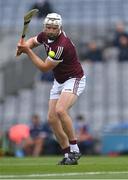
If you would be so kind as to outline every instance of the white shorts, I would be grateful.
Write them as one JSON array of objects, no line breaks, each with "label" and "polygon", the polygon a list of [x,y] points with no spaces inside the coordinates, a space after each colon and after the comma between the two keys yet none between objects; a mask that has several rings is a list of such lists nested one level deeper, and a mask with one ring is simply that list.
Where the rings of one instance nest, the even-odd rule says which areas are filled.
[{"label": "white shorts", "polygon": [[55,80],[54,81],[53,87],[52,88],[50,92],[50,99],[58,99],[62,91],[63,92],[69,92],[77,95],[78,96],[84,91],[86,83],[86,77],[84,76],[81,78],[73,78],[68,80],[61,84],[59,83]]}]

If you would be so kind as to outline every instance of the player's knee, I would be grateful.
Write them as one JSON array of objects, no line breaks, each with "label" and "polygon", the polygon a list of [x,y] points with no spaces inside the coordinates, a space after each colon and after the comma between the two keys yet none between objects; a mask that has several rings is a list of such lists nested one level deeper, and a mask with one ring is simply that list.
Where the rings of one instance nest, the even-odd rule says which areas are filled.
[{"label": "player's knee", "polygon": [[52,120],[52,114],[50,113],[49,112],[47,116],[48,122],[49,124]]},{"label": "player's knee", "polygon": [[55,119],[55,115],[56,114],[52,113],[49,112],[47,116],[48,122],[50,125],[54,123],[54,121],[56,118]]},{"label": "player's knee", "polygon": [[64,108],[62,107],[56,107],[56,112],[59,117],[61,117],[65,116],[66,112]]}]

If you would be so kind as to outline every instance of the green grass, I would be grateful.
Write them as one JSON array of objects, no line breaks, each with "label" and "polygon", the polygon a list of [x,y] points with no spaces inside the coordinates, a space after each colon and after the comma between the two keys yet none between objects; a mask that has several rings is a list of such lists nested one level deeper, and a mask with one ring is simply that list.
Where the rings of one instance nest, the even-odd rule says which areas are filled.
[{"label": "green grass", "polygon": [[60,166],[56,165],[57,163],[62,157],[54,157],[50,157],[28,158],[5,158],[7,157],[0,158],[0,179],[128,179],[128,156],[120,157],[82,157],[79,162],[79,165],[69,166]]}]

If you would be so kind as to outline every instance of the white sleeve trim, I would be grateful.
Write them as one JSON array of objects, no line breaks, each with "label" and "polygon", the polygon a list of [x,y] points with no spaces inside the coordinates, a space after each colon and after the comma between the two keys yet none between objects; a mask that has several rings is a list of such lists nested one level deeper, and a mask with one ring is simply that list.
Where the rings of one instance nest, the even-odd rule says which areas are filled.
[{"label": "white sleeve trim", "polygon": [[38,42],[37,37],[36,35],[35,38],[34,38],[37,44],[41,44],[42,43]]},{"label": "white sleeve trim", "polygon": [[63,59],[61,60],[56,60],[52,59],[49,55],[47,58],[47,59],[53,62],[58,63],[63,61]]}]

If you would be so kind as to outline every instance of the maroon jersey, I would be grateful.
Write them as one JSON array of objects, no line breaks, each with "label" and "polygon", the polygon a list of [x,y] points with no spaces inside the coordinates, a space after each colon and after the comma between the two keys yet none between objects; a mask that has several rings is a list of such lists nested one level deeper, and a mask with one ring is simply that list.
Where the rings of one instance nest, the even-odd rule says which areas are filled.
[{"label": "maroon jersey", "polygon": [[49,51],[54,51],[55,53],[55,57],[51,59],[53,59],[56,61],[61,61],[53,70],[54,76],[56,80],[60,83],[64,83],[67,80],[71,78],[80,78],[82,77],[84,73],[81,65],[77,56],[77,54],[74,46],[70,39],[66,36],[64,32],[61,32],[61,33],[54,42],[49,42],[47,37],[44,32],[41,32],[37,37],[37,41],[42,44],[44,44],[44,46],[47,54],[47,56]]}]

